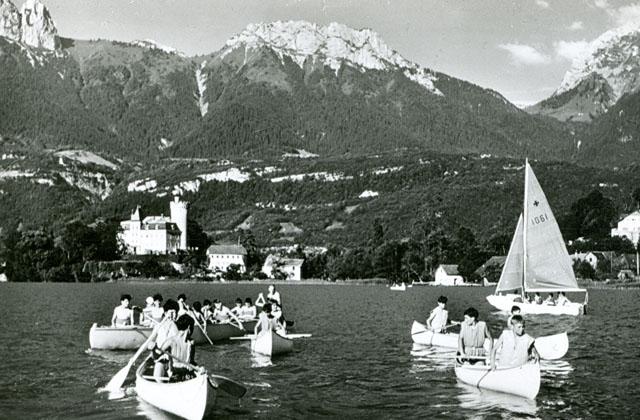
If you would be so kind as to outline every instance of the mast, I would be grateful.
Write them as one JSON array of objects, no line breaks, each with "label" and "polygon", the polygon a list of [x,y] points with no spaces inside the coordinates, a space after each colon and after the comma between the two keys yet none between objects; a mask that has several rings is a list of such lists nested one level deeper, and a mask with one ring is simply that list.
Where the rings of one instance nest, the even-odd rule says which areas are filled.
[{"label": "mast", "polygon": [[525,278],[527,271],[527,238],[528,214],[527,204],[528,202],[528,170],[529,166],[528,161],[528,157],[525,160],[525,168],[524,191],[523,220],[523,266],[522,281],[521,296],[524,303],[525,299]]}]

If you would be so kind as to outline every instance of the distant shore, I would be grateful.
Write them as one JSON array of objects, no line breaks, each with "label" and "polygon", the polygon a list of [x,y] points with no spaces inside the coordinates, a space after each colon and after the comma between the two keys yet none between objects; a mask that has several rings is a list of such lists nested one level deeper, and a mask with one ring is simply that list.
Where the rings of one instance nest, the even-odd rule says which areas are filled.
[{"label": "distant shore", "polygon": [[375,278],[371,279],[358,279],[340,280],[332,281],[320,279],[286,280],[277,280],[271,279],[261,280],[257,279],[253,280],[226,281],[222,282],[218,280],[211,281],[200,279],[186,279],[167,277],[167,279],[135,277],[130,277],[126,278],[121,278],[114,281],[110,281],[107,283],[129,283],[133,284],[140,283],[160,283],[164,284],[175,283],[206,284],[232,285],[237,284],[250,284],[263,285],[267,284],[286,285],[389,285],[388,279]]}]

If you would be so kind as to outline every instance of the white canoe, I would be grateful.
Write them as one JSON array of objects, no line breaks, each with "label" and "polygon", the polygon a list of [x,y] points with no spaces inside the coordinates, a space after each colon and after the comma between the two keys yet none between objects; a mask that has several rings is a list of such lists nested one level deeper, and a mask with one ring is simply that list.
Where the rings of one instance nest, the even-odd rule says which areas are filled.
[{"label": "white canoe", "polygon": [[[412,338],[415,343],[425,345],[430,345],[455,349],[458,347],[458,334],[452,333],[435,333],[427,329],[426,325],[414,321],[411,330]],[[542,359],[549,360],[556,360],[562,358],[568,351],[569,345],[567,333],[564,332],[559,334],[539,337],[535,339],[535,347]],[[485,339],[484,348],[488,350],[489,340]]]},{"label": "white canoe", "polygon": [[498,368],[492,372],[488,366],[482,365],[470,365],[466,364],[462,365],[456,362],[455,371],[456,377],[463,383],[480,388],[519,396],[531,399],[535,399],[540,389],[540,367],[539,363],[528,363],[518,367],[512,368]]},{"label": "white canoe", "polygon": [[284,337],[273,331],[266,331],[261,333],[256,337],[251,340],[251,347],[252,351],[258,353],[270,356],[273,356],[290,352],[293,350],[293,340]]},{"label": "white canoe", "polygon": [[152,331],[152,327],[146,327],[137,325],[133,326],[113,327],[109,326],[98,326],[95,322],[90,329],[89,336],[90,348],[104,350],[129,350],[138,349],[146,340],[150,336]]},{"label": "white canoe", "polygon": [[[436,333],[427,329],[426,325],[422,324],[415,320],[412,325],[411,333],[413,341],[418,344],[426,345],[430,345],[456,349],[458,348],[458,334],[452,333]],[[484,345],[485,349],[488,349],[489,341],[487,338]]]},{"label": "white canoe", "polygon": [[551,314],[549,315],[567,315],[576,316],[584,314],[584,304],[573,302],[563,305],[549,305],[515,301],[516,297],[521,299],[520,295],[510,294],[505,295],[489,295],[486,298],[489,303],[500,311],[509,312],[514,305],[520,307],[522,315]]},{"label": "white canoe", "polygon": [[[253,321],[242,322],[244,330],[239,328],[235,325],[227,322],[223,323],[207,324],[206,329],[207,334],[212,341],[220,341],[229,339],[232,337],[239,337],[253,331],[258,320],[251,320]],[[194,331],[192,335],[195,344],[204,344],[208,342],[201,329],[196,325],[194,325]]]},{"label": "white canoe", "polygon": [[164,411],[186,419],[202,419],[205,415],[209,414],[215,405],[217,390],[210,382],[206,373],[198,373],[195,378],[181,382],[157,382],[152,375],[152,368],[145,361],[136,372],[136,392],[139,398]]},{"label": "white canoe", "polygon": [[400,284],[402,285],[397,285],[397,284],[390,286],[389,289],[393,291],[404,291],[406,290],[406,286],[405,283]]}]

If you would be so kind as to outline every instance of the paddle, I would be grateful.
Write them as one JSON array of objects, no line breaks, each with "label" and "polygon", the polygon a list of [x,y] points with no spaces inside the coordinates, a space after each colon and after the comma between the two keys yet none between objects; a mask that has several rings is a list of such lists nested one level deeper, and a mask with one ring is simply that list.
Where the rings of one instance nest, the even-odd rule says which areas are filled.
[{"label": "paddle", "polygon": [[[302,333],[298,334],[290,334],[282,335],[282,337],[290,339],[294,339],[307,338],[312,337],[312,334],[308,333]],[[257,336],[254,334],[248,334],[248,335],[236,337],[230,337],[230,340],[248,340],[255,339]]]},{"label": "paddle", "polygon": [[142,353],[149,343],[153,334],[147,338],[147,339],[128,362],[127,365],[117,372],[105,387],[108,392],[117,392],[121,388],[125,381],[131,368],[137,359]]},{"label": "paddle", "polygon": [[193,309],[189,308],[189,312],[190,311],[195,322],[198,326],[202,332],[205,337],[212,346],[214,345],[212,341],[209,337],[206,332],[206,330],[200,323],[197,318],[197,316]]},{"label": "paddle", "polygon": [[[247,390],[243,385],[229,378],[219,375],[212,374],[207,372],[209,378],[215,386],[224,391],[230,395],[238,398],[242,398],[246,394]],[[179,358],[167,352],[163,351],[161,352],[167,355],[176,361],[181,363],[197,371],[200,368]]]},{"label": "paddle", "polygon": [[[423,334],[429,332],[434,332],[425,326],[422,326],[425,328],[423,329],[412,333],[412,335]],[[441,331],[443,332],[447,330],[449,328],[460,324],[460,322],[454,321],[452,321],[452,323],[443,327]]]}]

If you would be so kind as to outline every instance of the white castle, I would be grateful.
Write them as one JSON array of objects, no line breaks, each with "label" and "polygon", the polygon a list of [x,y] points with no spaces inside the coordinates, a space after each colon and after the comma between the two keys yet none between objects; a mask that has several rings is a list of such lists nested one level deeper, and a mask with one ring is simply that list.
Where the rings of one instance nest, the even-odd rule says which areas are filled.
[{"label": "white castle", "polygon": [[164,254],[175,253],[179,250],[187,250],[187,202],[180,201],[178,197],[174,197],[174,201],[170,202],[170,218],[163,215],[157,216],[148,216],[141,219],[140,205],[131,214],[131,219],[120,222],[121,230],[118,234],[118,240],[125,248],[127,253],[139,255],[150,254]]}]

